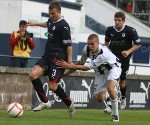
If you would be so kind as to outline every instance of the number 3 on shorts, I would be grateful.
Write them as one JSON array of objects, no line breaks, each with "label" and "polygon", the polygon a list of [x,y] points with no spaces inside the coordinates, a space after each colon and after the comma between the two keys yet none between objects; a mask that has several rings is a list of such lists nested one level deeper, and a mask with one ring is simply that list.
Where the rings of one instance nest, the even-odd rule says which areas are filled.
[{"label": "number 3 on shorts", "polygon": [[50,76],[54,79],[56,75],[56,69],[53,69],[52,72],[52,76]]}]

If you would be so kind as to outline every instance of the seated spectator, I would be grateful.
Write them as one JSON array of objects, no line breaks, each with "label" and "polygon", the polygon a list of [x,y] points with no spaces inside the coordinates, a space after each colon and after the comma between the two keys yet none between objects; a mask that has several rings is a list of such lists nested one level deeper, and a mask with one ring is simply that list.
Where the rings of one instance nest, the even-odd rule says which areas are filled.
[{"label": "seated spectator", "polygon": [[132,13],[132,2],[128,2],[126,6],[126,8],[125,8],[128,13]]},{"label": "seated spectator", "polygon": [[[30,53],[31,51],[35,46],[35,44],[33,40],[32,41],[33,34],[27,32],[27,22],[25,20],[21,20],[19,23],[19,30],[17,31],[13,31],[13,32],[10,37],[9,41],[10,45],[12,48],[12,55],[16,57],[17,58],[12,58],[11,61],[11,65],[14,67],[23,67],[23,68],[27,66],[28,61],[28,57],[30,57]],[[22,58],[25,57],[27,58]]]}]

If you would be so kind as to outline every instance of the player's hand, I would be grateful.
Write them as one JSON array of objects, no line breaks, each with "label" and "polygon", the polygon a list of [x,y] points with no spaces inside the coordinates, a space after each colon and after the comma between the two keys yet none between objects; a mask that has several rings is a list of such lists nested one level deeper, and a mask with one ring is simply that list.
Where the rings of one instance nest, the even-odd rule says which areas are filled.
[{"label": "player's hand", "polygon": [[72,61],[69,61],[66,63],[73,64]]},{"label": "player's hand", "polygon": [[34,22],[29,22],[28,21],[27,26],[36,26],[36,23]]},{"label": "player's hand", "polygon": [[57,59],[56,64],[58,67],[59,68],[68,68],[68,63],[65,61],[61,59],[62,60],[58,60]]},{"label": "player's hand", "polygon": [[124,56],[126,58],[130,53],[127,51],[122,51],[123,58]]}]

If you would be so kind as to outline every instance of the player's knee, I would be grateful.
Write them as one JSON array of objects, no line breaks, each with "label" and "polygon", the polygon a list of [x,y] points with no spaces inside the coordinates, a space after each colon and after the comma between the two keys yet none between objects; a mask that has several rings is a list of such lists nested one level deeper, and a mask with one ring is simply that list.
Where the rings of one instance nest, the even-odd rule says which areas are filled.
[{"label": "player's knee", "polygon": [[115,93],[115,88],[113,87],[108,87],[107,89],[110,96]]},{"label": "player's knee", "polygon": [[97,101],[100,103],[104,101],[104,99],[103,98],[97,97]]},{"label": "player's knee", "polygon": [[97,96],[97,100],[99,103],[103,102],[106,98],[106,94],[98,94]]},{"label": "player's knee", "polygon": [[32,80],[36,79],[36,74],[32,71],[30,71],[29,74],[29,78]]},{"label": "player's knee", "polygon": [[33,70],[32,69],[29,73],[29,78],[32,80],[39,78],[40,75],[35,71]]},{"label": "player's knee", "polygon": [[44,70],[39,66],[37,65],[33,67],[29,73],[29,76],[31,80],[37,79],[38,78],[42,75],[44,74]]},{"label": "player's knee", "polygon": [[57,85],[58,87],[57,83],[50,82],[49,85],[50,90],[53,92],[55,92],[57,89]]},{"label": "player's knee", "polygon": [[108,93],[112,92],[114,88],[114,86],[108,86],[107,89]]}]

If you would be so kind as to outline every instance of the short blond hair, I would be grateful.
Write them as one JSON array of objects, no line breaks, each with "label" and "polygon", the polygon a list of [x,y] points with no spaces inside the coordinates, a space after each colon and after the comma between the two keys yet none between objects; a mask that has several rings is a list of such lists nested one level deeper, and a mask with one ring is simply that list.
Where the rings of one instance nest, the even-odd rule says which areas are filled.
[{"label": "short blond hair", "polygon": [[88,38],[88,40],[95,39],[97,39],[95,40],[99,42],[99,38],[98,35],[94,34],[91,34]]}]

